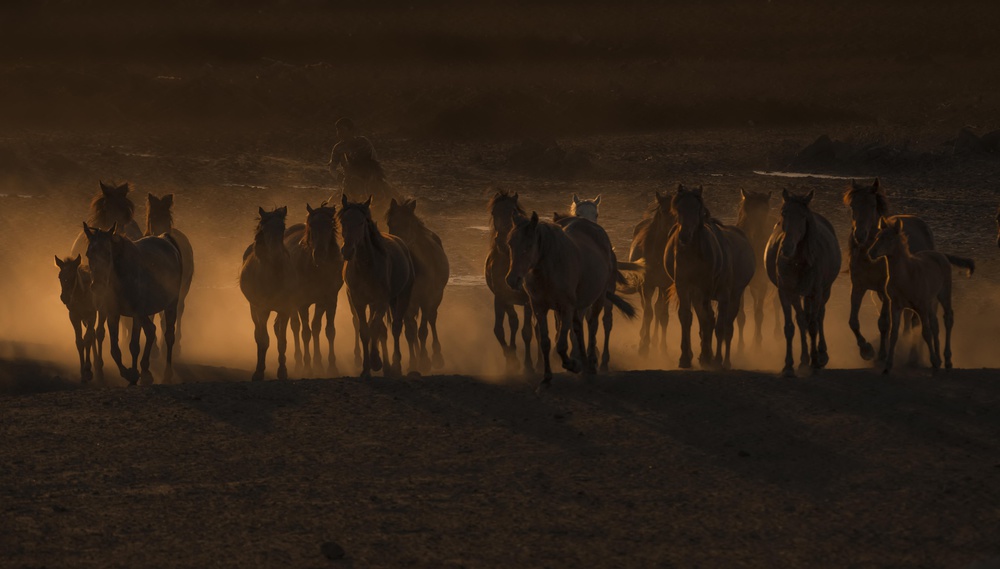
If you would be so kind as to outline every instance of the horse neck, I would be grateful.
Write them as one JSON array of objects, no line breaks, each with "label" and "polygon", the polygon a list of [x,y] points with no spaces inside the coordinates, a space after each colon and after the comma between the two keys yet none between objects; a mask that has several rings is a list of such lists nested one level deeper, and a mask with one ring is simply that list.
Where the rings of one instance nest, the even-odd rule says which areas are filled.
[{"label": "horse neck", "polygon": [[287,253],[280,241],[278,245],[279,250],[275,251],[273,247],[263,238],[263,232],[258,232],[255,236],[253,247],[253,255],[261,262],[267,264],[273,264],[281,261],[283,257]]},{"label": "horse neck", "polygon": [[537,230],[539,234],[539,253],[538,260],[531,270],[545,274],[550,271],[561,274],[563,273],[562,268],[568,259],[566,248],[569,239],[560,228],[539,224]]},{"label": "horse neck", "polygon": [[166,216],[156,216],[155,218],[151,216],[147,216],[146,225],[146,235],[157,235],[170,232],[172,229],[172,216],[168,215]]}]

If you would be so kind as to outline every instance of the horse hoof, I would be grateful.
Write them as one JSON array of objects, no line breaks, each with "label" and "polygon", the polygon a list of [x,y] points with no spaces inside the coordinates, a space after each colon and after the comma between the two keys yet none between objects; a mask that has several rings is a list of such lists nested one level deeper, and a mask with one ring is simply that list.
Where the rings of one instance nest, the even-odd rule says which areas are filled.
[{"label": "horse hoof", "polygon": [[798,373],[803,375],[807,375],[811,374],[813,370],[812,366],[808,363],[801,363],[798,368]]},{"label": "horse hoof", "polygon": [[287,368],[284,366],[279,366],[278,370],[277,371],[277,378],[280,380],[286,380],[288,379],[288,375]]},{"label": "horse hoof", "polygon": [[568,371],[572,373],[580,373],[581,367],[578,361],[574,359],[570,359],[563,361],[563,368]]},{"label": "horse hoof", "polygon": [[815,360],[816,360],[816,365],[814,366],[818,369],[825,368],[829,362],[829,358],[828,354],[824,352],[820,352]]},{"label": "horse hoof", "polygon": [[870,343],[866,342],[860,346],[860,354],[862,358],[866,361],[871,361],[875,356],[875,351],[873,347]]},{"label": "horse hoof", "polygon": [[383,367],[383,363],[380,356],[376,352],[372,357],[370,361],[370,369],[375,372],[381,371]]},{"label": "horse hoof", "polygon": [[370,370],[363,370],[360,375],[360,378],[365,379],[369,379],[373,376],[372,375]]},{"label": "horse hoof", "polygon": [[336,365],[330,365],[327,369],[327,375],[331,378],[333,378],[340,377],[340,373]]},{"label": "horse hoof", "polygon": [[254,372],[252,376],[251,381],[260,381],[264,380],[264,374],[263,370],[259,370]]},{"label": "horse hoof", "polygon": [[600,372],[605,373],[609,372],[609,367],[608,363],[605,362],[600,365]]},{"label": "horse hoof", "polygon": [[882,372],[882,375],[886,375],[887,377],[890,373],[891,369],[890,367],[885,367]]},{"label": "horse hoof", "polygon": [[440,369],[444,367],[444,360],[442,354],[438,352],[433,354],[432,360],[431,364],[433,369]]},{"label": "horse hoof", "polygon": [[81,372],[81,383],[85,384],[89,382],[93,379],[93,374],[90,369],[86,369]]},{"label": "horse hoof", "polygon": [[692,359],[690,358],[681,358],[679,361],[678,367],[682,369],[690,369],[692,366]]},{"label": "horse hoof", "polygon": [[148,370],[143,370],[140,374],[140,380],[143,385],[152,385],[154,382],[154,378],[152,373]]},{"label": "horse hoof", "polygon": [[796,376],[795,369],[790,366],[788,366],[784,368],[782,373],[782,377],[789,378],[795,378]]},{"label": "horse hoof", "polygon": [[947,361],[945,364],[945,368],[948,369],[952,369],[953,367],[953,365],[951,361]]},{"label": "horse hoof", "polygon": [[138,371],[133,369],[129,369],[123,374],[123,378],[132,386],[136,385],[140,378],[140,375]]}]

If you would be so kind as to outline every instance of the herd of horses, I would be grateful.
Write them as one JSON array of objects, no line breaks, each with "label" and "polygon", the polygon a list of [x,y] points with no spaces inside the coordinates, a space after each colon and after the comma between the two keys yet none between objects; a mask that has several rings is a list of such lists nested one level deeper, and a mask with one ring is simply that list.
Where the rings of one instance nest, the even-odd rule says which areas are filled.
[{"label": "herd of horses", "polygon": [[[700,340],[698,365],[711,369],[730,369],[732,344],[738,326],[738,350],[744,346],[745,301],[752,302],[755,344],[761,345],[765,303],[772,298],[781,309],[786,347],[783,374],[796,376],[793,344],[797,326],[800,339],[800,372],[821,369],[829,362],[824,326],[827,301],[842,264],[840,245],[832,223],[811,208],[813,192],[800,196],[784,190],[776,212],[771,205],[772,194],[742,191],[736,223],[730,226],[710,215],[701,189],[679,185],[674,193],[658,193],[635,228],[627,259],[620,260],[598,218],[600,200],[573,199],[569,212],[545,220],[521,207],[518,194],[498,189],[489,201],[490,243],[484,278],[494,297],[494,333],[511,370],[536,371],[531,342],[536,334],[542,386],[551,381],[549,311],[555,316],[556,352],[565,371],[591,373],[608,370],[614,309],[633,319],[637,311],[625,297],[636,293],[642,305],[638,350],[647,355],[652,344],[665,350],[670,301],[676,304],[681,333],[679,368],[692,367],[691,326],[697,315]],[[356,203],[343,194],[339,204],[306,205],[306,221],[288,226],[288,208],[259,209],[258,223],[240,269],[239,286],[250,307],[258,355],[253,380],[264,379],[271,312],[278,357],[277,378],[287,379],[287,328],[292,329],[296,365],[308,371],[322,367],[321,335],[324,315],[328,374],[338,375],[334,346],[337,299],[345,284],[354,324],[355,354],[363,378],[381,370],[387,376],[402,375],[401,335],[406,339],[410,374],[441,368],[444,364],[436,320],[451,269],[441,240],[416,213],[416,200],[390,200],[384,233],[373,218],[372,198]],[[131,384],[152,379],[149,360],[158,350],[154,317],[159,313],[164,343],[165,381],[170,381],[175,348],[179,350],[181,318],[194,271],[194,253],[188,238],[172,225],[172,195],[147,197],[145,231],[135,223],[129,185],[101,185],[70,258],[55,257],[64,301],[74,327],[83,382],[103,373],[102,346],[106,328],[110,335],[110,351],[122,377]],[[882,362],[884,374],[890,372],[900,331],[919,326],[934,370],[951,367],[952,265],[974,272],[973,260],[935,251],[931,228],[917,216],[890,214],[878,178],[868,185],[852,182],[842,198],[853,219],[847,254],[851,288],[850,325],[863,359]],[[858,316],[861,300],[871,290],[881,302],[878,350],[862,335]],[[130,331],[131,368],[123,365],[118,328]],[[945,344],[942,361],[937,308],[944,313]],[[519,360],[515,340],[520,329],[524,354]],[[605,337],[599,350],[597,336],[602,325]],[[140,360],[140,333],[146,337]]]}]

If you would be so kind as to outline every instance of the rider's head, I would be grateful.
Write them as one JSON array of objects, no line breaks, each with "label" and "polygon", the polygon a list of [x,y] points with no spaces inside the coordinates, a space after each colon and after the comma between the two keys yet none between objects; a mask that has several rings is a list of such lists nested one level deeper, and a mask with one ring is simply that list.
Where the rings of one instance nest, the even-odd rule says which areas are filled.
[{"label": "rider's head", "polygon": [[352,120],[349,118],[344,117],[339,119],[335,124],[337,135],[339,139],[344,139],[354,135],[355,130],[355,126]]}]

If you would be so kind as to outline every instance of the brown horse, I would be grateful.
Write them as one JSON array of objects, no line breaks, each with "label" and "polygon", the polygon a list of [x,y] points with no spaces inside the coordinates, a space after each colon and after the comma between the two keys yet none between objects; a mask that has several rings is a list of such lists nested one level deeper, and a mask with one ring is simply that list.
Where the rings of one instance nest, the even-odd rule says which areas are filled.
[{"label": "brown horse", "polygon": [[[180,253],[175,242],[170,236],[146,237],[134,242],[117,234],[115,224],[107,231],[91,228],[84,222],[84,232],[88,240],[87,255],[93,280],[93,288],[98,310],[106,316],[110,338],[111,354],[123,378],[133,385],[141,378],[152,381],[149,365],[151,350],[155,342],[156,329],[151,317],[160,312],[166,313],[163,332],[166,342],[165,382],[172,380],[172,361],[176,318],[183,271]],[[131,368],[123,366],[118,340],[119,323],[122,316],[132,317],[132,331],[130,340]],[[139,328],[145,333],[146,341],[141,363],[141,375],[137,368],[139,357]]]},{"label": "brown horse", "polygon": [[[678,316],[681,323],[681,352],[679,367],[690,368],[693,356],[690,338],[693,306],[698,316],[701,336],[701,350],[699,362],[704,367],[716,365],[728,370],[731,366],[730,353],[735,319],[740,308],[743,295],[754,274],[756,265],[751,244],[740,229],[722,224],[713,218],[703,202],[702,187],[689,190],[679,184],[671,203],[671,210],[678,220],[668,240],[663,259],[664,270],[673,280],[678,303]],[[712,337],[714,331],[717,345],[714,361],[712,355]],[[713,313],[712,301],[718,302],[718,317]]]},{"label": "brown horse", "polygon": [[[427,227],[423,221],[415,214],[416,200],[410,199],[400,203],[392,199],[385,218],[389,233],[403,240],[410,252],[414,268],[414,283],[408,311],[408,318],[415,320],[419,311],[420,319],[418,334],[420,365],[422,369],[434,368],[439,369],[444,365],[437,328],[438,311],[450,273],[449,262],[439,236]],[[429,358],[427,348],[428,326],[433,336],[433,359]]]},{"label": "brown horse", "polygon": [[[120,234],[133,241],[140,239],[144,235],[134,219],[135,205],[127,195],[131,190],[128,182],[118,185],[106,185],[99,181],[100,191],[91,201],[88,225],[93,228],[108,230],[114,225]],[[71,256],[82,255],[86,252],[88,241],[82,230],[72,245]]]},{"label": "brown horse", "polygon": [[884,262],[888,276],[885,287],[885,293],[889,301],[891,317],[891,329],[883,373],[888,375],[893,365],[894,353],[901,322],[902,309],[907,308],[913,310],[920,319],[923,338],[928,347],[933,371],[937,371],[941,366],[939,328],[937,316],[938,303],[943,307],[946,338],[944,352],[945,368],[952,369],[951,335],[954,319],[951,298],[952,283],[951,264],[967,269],[969,277],[974,271],[976,264],[970,259],[948,255],[932,250],[925,250],[914,253],[909,248],[902,220],[891,221],[887,218],[882,218],[878,230],[868,254],[873,261]]},{"label": "brown horse", "polygon": [[[360,203],[350,202],[345,193],[342,197],[342,207],[338,215],[343,237],[344,279],[348,289],[348,298],[357,317],[363,356],[361,377],[370,377],[372,371],[382,370],[383,360],[389,361],[385,315],[390,313],[394,347],[392,362],[384,371],[385,376],[401,374],[400,335],[404,326],[414,283],[414,269],[409,251],[403,241],[397,237],[380,232],[371,215],[372,198]],[[409,346],[411,368],[416,364],[413,326],[407,325],[407,339]],[[382,347],[383,357],[379,357],[379,343]]]},{"label": "brown horse", "polygon": [[[741,191],[741,200],[735,225],[746,235],[751,244],[755,261],[762,261],[767,243],[777,219],[771,214],[770,207],[771,192],[764,193]],[[777,317],[780,307],[776,291],[768,280],[766,271],[757,270],[748,287],[752,299],[755,324],[754,343],[759,347],[763,341],[762,328],[764,313],[764,303],[769,294],[773,297],[775,308],[775,335],[780,334],[780,325]],[[744,343],[743,333],[746,320],[745,312],[741,309],[736,316],[739,330],[739,349],[742,350]]]},{"label": "brown horse", "polygon": [[[820,369],[829,362],[824,330],[825,306],[829,299],[832,286],[841,268],[841,253],[834,229],[827,219],[808,208],[814,194],[811,190],[807,196],[795,196],[784,190],[779,223],[775,226],[765,251],[764,261],[769,279],[778,289],[785,322],[786,354],[784,376],[794,376],[792,344],[795,331],[792,315],[794,309],[801,340],[801,367],[806,368],[811,363],[812,369]],[[811,353],[806,338],[807,330],[811,340]]]},{"label": "brown horse", "polygon": [[[551,309],[556,313],[557,335],[556,350],[566,370],[576,373],[585,370],[591,373],[596,372],[596,319],[609,300],[629,317],[635,313],[633,307],[615,294],[615,287],[619,277],[609,238],[600,226],[583,218],[572,218],[563,227],[554,223],[540,222],[537,213],[533,213],[530,219],[515,213],[511,230],[507,237],[507,248],[510,253],[510,267],[505,279],[507,286],[514,290],[522,289],[527,293],[536,324],[544,365],[543,386],[551,382],[550,349],[547,314]],[[583,342],[583,315],[586,310],[590,325],[589,342]],[[568,353],[568,335],[572,330],[573,356]]]},{"label": "brown horse", "polygon": [[266,355],[270,341],[267,327],[271,311],[276,313],[273,327],[277,343],[278,357],[277,377],[284,380],[288,377],[286,364],[287,328],[289,317],[296,309],[297,274],[292,264],[290,256],[284,245],[285,223],[288,207],[280,207],[268,212],[262,208],[258,209],[259,215],[253,243],[245,251],[239,277],[240,289],[249,304],[254,327],[254,336],[257,348],[257,361],[252,380],[257,381],[264,379]]},{"label": "brown horse", "polygon": [[[628,262],[645,264],[641,279],[637,287],[643,308],[640,330],[639,351],[640,355],[648,354],[650,343],[659,343],[661,351],[666,352],[666,331],[669,319],[668,292],[674,282],[663,267],[663,260],[668,238],[676,219],[670,207],[670,196],[657,191],[654,200],[647,209],[642,219],[634,229],[628,258]],[[655,319],[651,337],[649,328]]]},{"label": "brown horse", "polygon": [[574,193],[570,211],[570,215],[583,218],[598,224],[599,207],[601,202],[601,194],[591,200],[586,199],[582,200]]},{"label": "brown horse", "polygon": [[84,384],[92,379],[91,355],[93,351],[95,367],[102,368],[100,349],[94,350],[97,313],[92,288],[92,278],[88,268],[81,266],[81,255],[63,260],[56,256],[55,263],[59,270],[58,276],[61,287],[60,299],[67,308],[75,336],[75,340],[80,362],[81,380]]},{"label": "brown horse", "polygon": [[[160,198],[147,193],[146,226],[144,236],[154,236],[168,233],[177,245],[180,252],[183,265],[183,272],[180,296],[178,304],[175,339],[175,352],[179,357],[181,350],[182,320],[185,307],[185,300],[190,290],[194,272],[194,254],[190,241],[184,233],[174,227],[172,214],[173,194],[168,194]],[[161,314],[161,327],[164,321]]]},{"label": "brown horse", "polygon": [[[524,215],[524,210],[518,203],[518,194],[501,189],[496,192],[489,202],[490,224],[491,231],[490,248],[485,265],[485,281],[494,295],[494,334],[501,346],[507,360],[508,370],[516,368],[517,360],[515,340],[519,322],[515,306],[522,306],[524,321],[521,331],[524,345],[524,374],[532,374],[534,369],[531,355],[532,329],[532,315],[527,293],[521,288],[513,289],[506,284],[506,275],[510,266],[510,253],[506,239],[513,226],[514,215]],[[505,315],[510,329],[509,345],[505,338],[504,322]]]},{"label": "brown horse", "polygon": [[[843,202],[851,209],[852,231],[849,243],[849,269],[852,287],[849,324],[855,336],[863,359],[884,361],[887,347],[890,322],[889,308],[885,291],[887,276],[885,262],[872,261],[867,254],[871,247],[881,218],[886,216],[892,224],[900,220],[912,253],[934,249],[933,235],[928,225],[918,217],[910,215],[900,215],[888,217],[888,203],[880,188],[880,182],[877,177],[871,185],[858,184],[853,181],[843,196]],[[860,306],[865,293],[870,290],[874,291],[882,302],[878,322],[880,341],[877,357],[874,348],[861,333],[859,317]]]},{"label": "brown horse", "polygon": [[[334,349],[335,321],[339,293],[343,285],[343,271],[344,263],[337,237],[336,207],[323,202],[318,208],[312,208],[308,203],[306,222],[294,225],[285,230],[284,244],[290,255],[292,267],[297,272],[297,310],[290,315],[296,365],[302,366],[304,353],[304,369],[310,372],[314,361],[318,368],[321,359],[320,336],[324,314],[326,318],[325,332],[328,343],[328,373],[334,376],[338,374]],[[310,324],[309,307],[315,305],[314,313]],[[310,353],[310,340],[314,347],[314,359]],[[299,342],[300,323],[301,329],[302,351]]]}]

